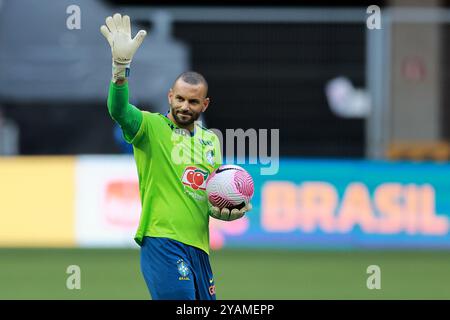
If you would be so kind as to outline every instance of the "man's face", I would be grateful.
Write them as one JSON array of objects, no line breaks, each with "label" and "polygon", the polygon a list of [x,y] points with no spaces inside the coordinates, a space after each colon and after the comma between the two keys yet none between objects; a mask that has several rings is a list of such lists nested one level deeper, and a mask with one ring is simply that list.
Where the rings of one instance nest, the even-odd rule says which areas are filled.
[{"label": "man's face", "polygon": [[193,85],[185,82],[180,78],[170,90],[168,95],[169,103],[171,107],[171,113],[178,126],[186,128],[194,123],[207,108],[209,104],[209,98],[206,98],[206,87],[202,84]]}]

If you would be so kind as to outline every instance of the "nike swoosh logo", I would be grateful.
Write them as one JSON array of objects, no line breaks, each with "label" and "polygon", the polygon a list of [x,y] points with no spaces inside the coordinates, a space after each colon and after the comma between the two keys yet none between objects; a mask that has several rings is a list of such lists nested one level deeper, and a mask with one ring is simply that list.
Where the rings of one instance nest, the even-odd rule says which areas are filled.
[{"label": "nike swoosh logo", "polygon": [[209,281],[210,283],[214,283],[212,282],[215,280],[211,279]]},{"label": "nike swoosh logo", "polygon": [[227,168],[223,169],[218,169],[217,168],[216,173],[220,173],[228,170],[233,170],[242,171],[242,170],[235,168]]}]

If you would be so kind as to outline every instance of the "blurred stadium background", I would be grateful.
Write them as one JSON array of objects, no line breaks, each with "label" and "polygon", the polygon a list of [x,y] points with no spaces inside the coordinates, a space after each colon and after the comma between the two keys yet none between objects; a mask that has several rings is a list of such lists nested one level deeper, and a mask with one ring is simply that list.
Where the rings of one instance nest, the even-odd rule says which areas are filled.
[{"label": "blurred stadium background", "polygon": [[[0,299],[149,299],[139,265],[139,252],[133,240],[140,208],[134,161],[107,112],[106,100],[111,71],[110,50],[98,29],[106,17],[116,12],[131,15],[133,34],[143,27],[150,32],[133,61],[130,82],[131,102],[145,110],[166,112],[166,93],[176,75],[189,68],[204,74],[210,85],[211,107],[202,119],[208,127],[219,129],[279,129],[279,171],[273,175],[262,175],[260,169],[268,163],[237,163],[248,169],[255,181],[254,210],[246,217],[230,224],[211,220],[211,258],[219,299],[450,299],[450,143],[450,103],[449,76],[450,2],[399,0],[364,2],[313,1],[296,5],[262,1],[197,2],[195,6],[166,1],[0,0]],[[69,290],[66,285],[71,264],[81,267],[81,289]],[[368,267],[375,265],[381,269],[381,289],[367,289]],[[381,29],[371,28],[375,11],[367,11],[369,4],[381,7]],[[78,26],[74,17],[78,7],[81,19]]]}]

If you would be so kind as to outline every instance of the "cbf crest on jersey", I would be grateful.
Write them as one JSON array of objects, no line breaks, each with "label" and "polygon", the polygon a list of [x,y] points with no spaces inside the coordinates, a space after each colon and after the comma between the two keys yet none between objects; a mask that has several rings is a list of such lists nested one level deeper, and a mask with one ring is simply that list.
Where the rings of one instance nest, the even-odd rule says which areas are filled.
[{"label": "cbf crest on jersey", "polygon": [[215,163],[215,155],[214,150],[208,150],[206,153],[206,159],[209,164],[213,167],[214,167]]}]

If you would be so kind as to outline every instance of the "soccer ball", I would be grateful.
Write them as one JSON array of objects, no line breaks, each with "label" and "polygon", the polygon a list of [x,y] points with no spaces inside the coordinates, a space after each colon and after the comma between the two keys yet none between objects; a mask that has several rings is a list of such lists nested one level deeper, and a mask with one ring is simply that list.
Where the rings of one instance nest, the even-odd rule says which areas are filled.
[{"label": "soccer ball", "polygon": [[233,209],[241,209],[249,203],[254,193],[254,185],[252,177],[246,170],[239,166],[235,165],[222,165],[207,178],[206,185],[206,189],[209,201],[212,205],[221,208],[219,209],[227,208],[231,211]]}]

